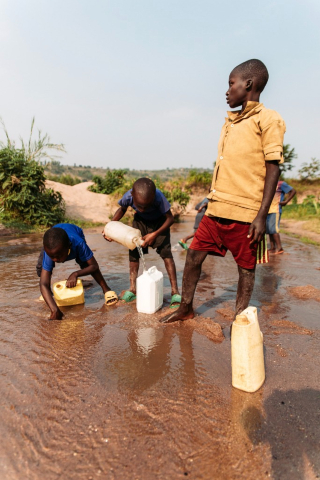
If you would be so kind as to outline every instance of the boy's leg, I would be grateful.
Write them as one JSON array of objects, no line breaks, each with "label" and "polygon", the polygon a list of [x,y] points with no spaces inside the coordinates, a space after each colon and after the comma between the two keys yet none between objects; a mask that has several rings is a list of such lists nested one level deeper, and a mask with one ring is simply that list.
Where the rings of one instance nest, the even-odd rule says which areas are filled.
[{"label": "boy's leg", "polygon": [[247,308],[251,297],[254,285],[255,279],[255,269],[247,269],[243,268],[238,265],[239,279],[237,292],[236,303],[236,310],[235,315],[237,315]]},{"label": "boy's leg", "polygon": [[193,250],[189,248],[187,255],[183,277],[182,290],[182,299],[180,307],[175,312],[161,320],[162,323],[171,323],[180,320],[186,320],[194,317],[194,313],[192,304],[197,284],[200,277],[202,264],[208,253],[208,252]]},{"label": "boy's leg", "polygon": [[[100,268],[95,272],[90,275],[94,278],[94,279],[100,286],[101,287],[104,294],[109,291],[111,291],[110,287],[107,284],[101,272]],[[76,261],[82,270],[83,269],[89,266],[87,262],[83,262],[78,259],[76,259]]]},{"label": "boy's leg", "polygon": [[269,236],[270,242],[270,249],[271,253],[273,251],[275,251],[276,245],[274,237],[274,234],[270,234]]},{"label": "boy's leg", "polygon": [[173,258],[164,258],[165,267],[168,274],[171,286],[171,295],[178,294],[179,294],[179,292],[177,282],[176,267]]},{"label": "boy's leg", "polygon": [[138,274],[139,266],[139,260],[135,261],[131,261],[129,262],[130,274],[130,285],[129,289],[132,293],[136,294],[136,282]]},{"label": "boy's leg", "polygon": [[93,273],[92,276],[97,283],[99,284],[102,289],[104,294],[108,291],[110,291],[111,290],[109,286],[107,284],[100,270],[99,268],[99,270]]},{"label": "boy's leg", "polygon": [[277,253],[283,250],[281,242],[280,234],[278,233],[276,233],[273,235],[275,244],[274,252]]}]

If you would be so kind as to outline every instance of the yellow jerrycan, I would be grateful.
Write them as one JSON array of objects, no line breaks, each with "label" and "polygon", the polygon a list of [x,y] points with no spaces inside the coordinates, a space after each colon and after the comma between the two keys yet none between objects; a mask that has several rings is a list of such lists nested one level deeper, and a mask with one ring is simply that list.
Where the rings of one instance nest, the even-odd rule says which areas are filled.
[{"label": "yellow jerrycan", "polygon": [[67,280],[60,281],[53,284],[53,290],[54,298],[56,302],[57,306],[71,306],[85,303],[83,285],[81,280],[77,278],[77,283],[75,287],[71,288],[67,288],[66,285]]},{"label": "yellow jerrycan", "polygon": [[265,370],[263,350],[263,335],[260,329],[258,320],[256,307],[249,307],[236,316],[236,318],[232,325],[231,338],[231,353],[232,375],[232,385],[236,388],[248,392],[255,392],[261,387],[265,379]]}]

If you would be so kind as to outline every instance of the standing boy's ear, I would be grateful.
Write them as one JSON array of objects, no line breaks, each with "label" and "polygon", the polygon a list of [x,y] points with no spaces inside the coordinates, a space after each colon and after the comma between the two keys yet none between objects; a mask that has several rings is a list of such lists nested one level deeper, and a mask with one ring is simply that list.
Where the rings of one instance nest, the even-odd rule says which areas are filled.
[{"label": "standing boy's ear", "polygon": [[246,82],[246,90],[248,90],[248,91],[252,89],[253,85],[253,81],[252,79],[248,79]]}]

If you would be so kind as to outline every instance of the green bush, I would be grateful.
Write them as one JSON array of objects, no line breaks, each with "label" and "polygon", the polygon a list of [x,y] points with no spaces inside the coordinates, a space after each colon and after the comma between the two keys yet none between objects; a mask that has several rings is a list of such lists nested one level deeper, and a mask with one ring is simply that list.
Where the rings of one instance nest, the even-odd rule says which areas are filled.
[{"label": "green bush", "polygon": [[120,169],[112,170],[108,169],[106,173],[105,177],[98,176],[94,176],[91,180],[95,183],[88,189],[91,191],[97,193],[110,194],[114,192],[118,189],[123,186],[126,181],[124,177],[126,170]]},{"label": "green bush", "polygon": [[72,175],[66,174],[60,176],[52,175],[48,174],[50,175],[47,175],[47,179],[53,181],[64,184],[68,185],[73,186],[82,182],[82,181],[80,178],[71,176]]},{"label": "green bush", "polygon": [[208,189],[210,186],[212,182],[212,171],[204,171],[200,172],[196,169],[191,169],[187,178],[187,184],[191,187],[199,187]]},{"label": "green bush", "polygon": [[63,144],[52,144],[47,134],[43,135],[38,131],[38,140],[32,141],[34,122],[32,119],[30,136],[26,145],[21,138],[21,148],[16,148],[15,143],[11,141],[3,123],[0,118],[7,140],[7,145],[0,141],[0,209],[1,221],[6,222],[10,222],[15,221],[30,225],[41,226],[49,226],[64,221],[65,207],[61,194],[50,189],[45,189],[45,175],[41,160],[46,157],[52,160],[53,157],[48,154],[47,150],[53,149],[65,152]]},{"label": "green bush", "polygon": [[30,225],[43,225],[48,226],[64,221],[65,208],[61,194],[50,189],[45,189],[45,177],[43,168],[36,160],[27,160],[23,151],[13,148],[5,148],[0,150],[0,189],[1,221],[14,220],[25,222]]},{"label": "green bush", "polygon": [[302,220],[309,219],[313,217],[320,217],[320,204],[314,195],[308,195],[301,204],[296,203],[292,203],[288,205],[283,208],[283,215],[282,213],[283,218],[292,218]]}]

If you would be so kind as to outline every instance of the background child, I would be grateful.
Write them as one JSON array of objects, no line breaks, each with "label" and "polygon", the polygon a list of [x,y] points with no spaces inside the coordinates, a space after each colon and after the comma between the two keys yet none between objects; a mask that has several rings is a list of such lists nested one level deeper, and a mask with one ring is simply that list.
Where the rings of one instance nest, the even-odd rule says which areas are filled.
[{"label": "background child", "polygon": [[87,245],[82,229],[75,225],[74,224],[58,224],[46,231],[43,238],[43,249],[40,254],[36,268],[38,276],[40,277],[40,288],[43,298],[47,304],[51,311],[50,320],[62,320],[63,314],[58,307],[52,295],[51,288],[51,281],[52,271],[55,266],[55,262],[60,263],[75,259],[80,266],[80,270],[75,271],[68,277],[66,285],[69,288],[75,287],[77,282],[77,278],[82,276],[91,275],[101,287],[105,296],[106,304],[116,303],[118,298],[115,292],[111,291],[103,277],[93,253]]},{"label": "background child", "polygon": [[187,250],[188,248],[187,241],[192,238],[193,238],[206,211],[208,206],[208,201],[207,197],[200,202],[195,206],[195,211],[196,209],[198,213],[196,215],[195,219],[194,228],[193,226],[194,231],[193,233],[183,238],[179,241],[179,243],[183,248]]},{"label": "background child", "polygon": [[257,249],[259,243],[264,237],[267,216],[275,191],[279,175],[279,163],[283,163],[283,137],[285,130],[285,123],[277,112],[265,108],[258,100],[269,78],[267,69],[261,61],[254,59],[245,62],[236,67],[229,76],[229,87],[226,93],[227,101],[231,108],[242,107],[239,111],[229,112],[222,130],[218,147],[218,156],[214,172],[207,212],[201,222],[188,251],[183,277],[182,298],[181,305],[177,311],[162,320],[167,323],[195,317],[192,305],[196,287],[200,276],[202,264],[208,254],[223,257],[230,250],[238,266],[239,278],[236,302],[236,315],[248,306],[254,285]]},{"label": "background child", "polygon": [[[140,230],[144,241],[143,248],[143,253],[147,255],[149,246],[155,249],[163,260],[168,274],[171,286],[171,308],[179,306],[181,299],[178,289],[177,282],[176,269],[171,250],[170,235],[170,227],[174,223],[174,219],[170,209],[170,205],[166,198],[161,191],[157,189],[153,181],[148,178],[139,178],[133,185],[132,189],[125,193],[119,201],[120,208],[114,213],[113,221],[119,221],[125,214],[129,206],[136,210],[132,226]],[[136,283],[139,267],[139,254],[137,248],[133,251],[129,250],[130,278],[130,289],[123,294],[122,299],[129,302],[136,298]],[[109,241],[112,239],[105,238]]]},{"label": "background child", "polygon": [[266,228],[266,233],[269,234],[271,248],[268,252],[272,255],[275,255],[284,253],[281,242],[279,231],[280,222],[282,210],[282,207],[286,205],[296,194],[296,190],[285,182],[280,180],[278,182],[276,192],[274,197],[267,217]]}]

